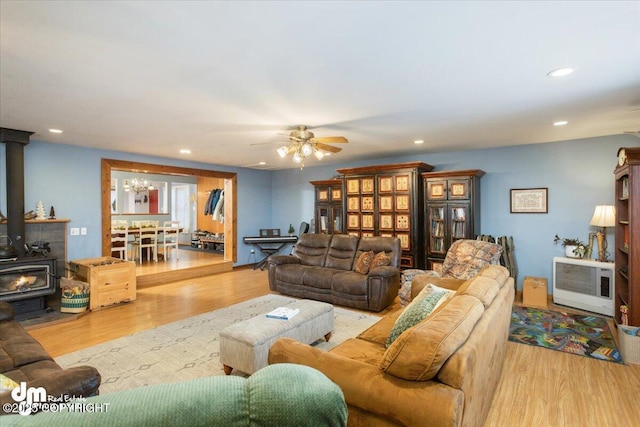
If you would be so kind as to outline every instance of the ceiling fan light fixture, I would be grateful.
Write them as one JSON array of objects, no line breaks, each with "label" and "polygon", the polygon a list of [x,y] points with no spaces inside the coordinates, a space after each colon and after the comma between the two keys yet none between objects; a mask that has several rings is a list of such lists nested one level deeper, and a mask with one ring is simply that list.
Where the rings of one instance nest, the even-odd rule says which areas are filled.
[{"label": "ceiling fan light fixture", "polygon": [[298,126],[298,129],[289,133],[289,143],[280,147],[276,151],[281,158],[291,155],[294,163],[300,165],[301,169],[304,165],[304,160],[313,154],[318,161],[333,153],[339,153],[342,149],[331,144],[342,144],[350,142],[343,136],[316,137],[313,133],[307,130],[306,126]]},{"label": "ceiling fan light fixture", "polygon": [[277,149],[277,152],[280,157],[283,158],[286,156],[289,150],[290,149],[286,146],[281,146],[281,147]]},{"label": "ceiling fan light fixture", "polygon": [[302,144],[300,148],[300,153],[303,157],[307,157],[313,154],[313,147],[307,142],[306,142]]}]

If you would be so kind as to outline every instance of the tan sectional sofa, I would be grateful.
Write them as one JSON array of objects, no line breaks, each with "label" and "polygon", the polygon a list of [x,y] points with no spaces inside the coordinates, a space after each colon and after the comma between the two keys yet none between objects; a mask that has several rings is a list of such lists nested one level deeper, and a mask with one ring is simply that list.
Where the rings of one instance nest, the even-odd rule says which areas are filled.
[{"label": "tan sectional sofa", "polygon": [[[337,234],[302,234],[295,246],[292,255],[273,255],[268,258],[269,270],[268,276],[270,289],[284,294],[307,299],[312,299],[363,310],[380,311],[392,304],[398,293],[400,278],[399,266],[401,251],[399,238],[389,237],[360,237]],[[388,257],[389,265],[373,267],[364,274],[355,271],[358,259],[364,252],[377,253],[384,252]]]},{"label": "tan sectional sofa", "polygon": [[514,282],[506,268],[494,265],[486,268],[467,281],[419,276],[415,276],[412,293],[414,297],[428,283],[456,290],[456,294],[421,322],[405,331],[387,348],[385,344],[390,331],[401,310],[391,313],[357,337],[346,341],[328,352],[323,352],[310,346],[285,338],[276,341],[270,350],[269,363],[297,363],[313,367],[321,371],[342,388],[349,410],[349,425],[358,426],[482,426],[487,416],[501,374],[508,337],[511,310],[514,298]]}]

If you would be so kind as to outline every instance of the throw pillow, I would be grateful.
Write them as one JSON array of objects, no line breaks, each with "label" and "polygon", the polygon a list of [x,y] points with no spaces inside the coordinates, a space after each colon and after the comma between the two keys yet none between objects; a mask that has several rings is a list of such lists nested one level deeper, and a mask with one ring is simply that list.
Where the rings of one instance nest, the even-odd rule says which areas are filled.
[{"label": "throw pillow", "polygon": [[374,255],[370,268],[372,268],[380,266],[386,266],[390,264],[390,257],[383,251],[382,251]]},{"label": "throw pillow", "polygon": [[11,379],[1,374],[0,375],[0,392],[4,392],[11,391],[15,388],[19,386],[19,384]]},{"label": "throw pillow", "polygon": [[421,297],[419,296],[423,294],[426,296],[433,293],[438,292],[446,292],[442,302],[447,299],[451,298],[452,296],[456,295],[457,291],[438,286],[432,283],[430,283],[422,289],[416,298]]},{"label": "throw pillow", "polygon": [[465,342],[484,313],[484,309],[481,302],[477,298],[467,295],[459,295],[447,301],[447,305],[442,309],[435,312],[426,319],[403,333],[386,351],[380,364],[380,368],[385,372],[396,377],[413,381],[427,381],[435,377],[451,355],[457,351]]},{"label": "throw pillow", "polygon": [[422,297],[416,297],[405,309],[396,321],[390,332],[386,342],[386,347],[389,347],[403,332],[419,323],[427,317],[436,307],[438,303],[447,293],[443,291],[434,291]]},{"label": "throw pillow", "polygon": [[371,265],[374,258],[374,254],[372,250],[367,252],[363,252],[358,258],[354,267],[354,271],[361,274],[367,274],[369,271]]}]

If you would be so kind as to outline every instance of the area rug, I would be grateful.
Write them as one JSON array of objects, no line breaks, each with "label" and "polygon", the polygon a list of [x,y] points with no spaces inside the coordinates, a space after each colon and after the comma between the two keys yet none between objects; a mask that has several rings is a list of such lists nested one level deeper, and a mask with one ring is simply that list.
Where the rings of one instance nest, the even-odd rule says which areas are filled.
[{"label": "area rug", "polygon": [[[219,332],[227,326],[270,311],[280,306],[287,306],[298,299],[277,295],[267,295],[238,304],[147,330],[61,356],[56,358],[56,362],[64,368],[82,365],[95,366],[102,376],[101,394],[149,385],[182,381],[201,377],[224,374],[222,365],[219,361]],[[316,348],[326,351],[349,338],[354,337],[379,320],[379,316],[334,307],[334,331],[329,342],[321,340],[313,344]],[[246,375],[234,370],[232,375]]]},{"label": "area rug", "polygon": [[512,310],[509,341],[546,348],[569,353],[617,363],[624,363],[621,354],[618,350],[610,329],[605,318],[591,315],[579,315],[527,307],[514,306]]}]

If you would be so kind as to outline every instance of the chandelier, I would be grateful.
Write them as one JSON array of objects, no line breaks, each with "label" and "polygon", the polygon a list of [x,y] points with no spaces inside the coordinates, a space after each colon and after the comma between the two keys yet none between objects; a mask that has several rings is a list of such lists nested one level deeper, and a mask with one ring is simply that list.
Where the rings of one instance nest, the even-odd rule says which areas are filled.
[{"label": "chandelier", "polygon": [[125,192],[134,191],[136,194],[150,190],[153,190],[154,188],[152,184],[146,180],[135,178],[131,180],[123,179],[123,188]]}]

